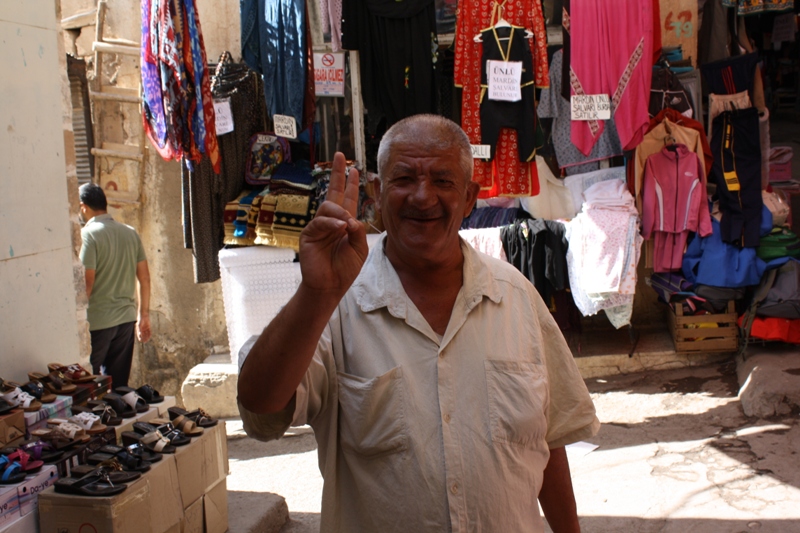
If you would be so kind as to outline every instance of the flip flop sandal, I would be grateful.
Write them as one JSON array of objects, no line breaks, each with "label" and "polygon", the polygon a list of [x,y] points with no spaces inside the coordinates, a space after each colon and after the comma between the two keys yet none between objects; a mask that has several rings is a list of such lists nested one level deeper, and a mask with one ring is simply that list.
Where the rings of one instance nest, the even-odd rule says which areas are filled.
[{"label": "flip flop sandal", "polygon": [[25,480],[26,474],[22,469],[20,463],[9,461],[7,457],[3,456],[0,456],[0,469],[2,469],[2,475],[0,475],[0,485],[7,485],[19,483]]},{"label": "flip flop sandal", "polygon": [[196,425],[203,428],[212,427],[217,425],[218,421],[210,417],[204,410],[200,408],[194,411],[189,412],[182,408],[178,407],[169,407],[168,412],[171,419],[174,419],[181,415],[185,416],[194,421]]},{"label": "flip flop sandal", "polygon": [[37,381],[42,383],[51,393],[59,395],[66,395],[76,390],[78,386],[66,382],[66,378],[58,372],[47,374],[32,372],[27,374],[31,381]]},{"label": "flip flop sandal", "polygon": [[121,397],[124,402],[139,413],[147,412],[150,408],[147,402],[140,396],[136,392],[136,391],[129,387],[119,387],[114,390]]},{"label": "flip flop sandal", "polygon": [[136,422],[133,424],[133,428],[139,435],[146,435],[154,432],[158,432],[174,446],[182,446],[190,443],[191,439],[185,436],[170,423],[159,425],[141,422]]},{"label": "flip flop sandal", "polygon": [[14,409],[14,406],[10,404],[1,396],[0,397],[0,415],[6,414],[7,413]]},{"label": "flip flop sandal", "polygon": [[58,461],[63,455],[64,451],[57,451],[50,443],[40,440],[36,440],[23,444],[20,448],[27,453],[29,453],[34,460],[40,460],[46,463],[50,463]]},{"label": "flip flop sandal", "polygon": [[147,463],[155,463],[159,461],[163,458],[163,454],[149,450],[137,441],[138,442],[128,445],[124,450],[125,452]]},{"label": "flip flop sandal", "polygon": [[36,438],[48,442],[56,451],[65,451],[79,442],[77,440],[68,438],[56,430],[50,429],[36,429],[31,432],[31,435]]},{"label": "flip flop sandal", "polygon": [[5,381],[0,377],[0,388],[7,390],[12,390],[15,388],[19,388],[24,392],[32,396],[43,403],[52,403],[57,399],[54,394],[46,392],[43,385],[40,383],[35,381],[31,381],[23,385],[13,381]]},{"label": "flip flop sandal", "polygon": [[54,484],[55,491],[59,493],[80,495],[85,496],[112,496],[120,493],[127,489],[127,485],[123,484],[114,484],[109,478],[108,472],[103,469],[99,471],[95,471],[80,478],[60,478]]},{"label": "flip flop sandal", "polygon": [[31,460],[31,456],[23,450],[19,449],[17,451],[7,457],[8,460],[19,463],[23,472],[28,473],[33,473],[39,471],[44,464],[44,462],[40,460]]},{"label": "flip flop sandal", "polygon": [[[188,436],[193,437],[199,436],[204,433],[204,429],[196,425],[194,421],[183,415],[180,415],[172,420],[172,424],[178,429]],[[158,419],[153,421],[161,423],[163,419]]]},{"label": "flip flop sandal", "polygon": [[42,409],[42,403],[29,394],[24,392],[18,387],[13,387],[15,388],[7,389],[3,396],[7,403],[21,408],[27,412],[36,412]]},{"label": "flip flop sandal", "polygon": [[138,479],[141,477],[141,472],[129,471],[125,471],[117,461],[113,460],[106,464],[96,466],[82,465],[71,468],[70,473],[71,477],[78,478],[90,475],[102,475],[106,474],[111,482],[115,484],[124,483],[129,483]]},{"label": "flip flop sandal", "polygon": [[89,441],[90,437],[82,427],[64,419],[50,419],[47,424],[54,426],[52,430],[61,436],[74,441],[77,443],[84,443]]},{"label": "flip flop sandal", "polygon": [[68,420],[84,429],[89,435],[93,435],[102,433],[106,431],[107,426],[101,423],[100,417],[92,413],[82,412],[72,416]]},{"label": "flip flop sandal", "polygon": [[63,365],[56,363],[51,363],[46,366],[52,372],[60,372],[65,376],[67,380],[73,383],[86,383],[94,380],[98,377],[85,369],[80,364]]},{"label": "flip flop sandal", "polygon": [[158,431],[154,431],[145,435],[144,435],[139,438],[139,442],[147,448],[152,451],[164,454],[165,453],[170,454],[175,453],[176,449],[174,445],[159,432]]},{"label": "flip flop sandal", "polygon": [[46,391],[44,386],[42,383],[35,381],[30,381],[27,383],[20,386],[21,390],[33,396],[45,404],[54,402],[58,399],[55,394]]},{"label": "flip flop sandal", "polygon": [[191,437],[187,436],[182,432],[175,428],[173,424],[168,422],[168,423],[157,426],[157,430],[175,446],[183,446],[191,443]]},{"label": "flip flop sandal", "polygon": [[116,413],[111,406],[100,401],[99,403],[89,407],[79,406],[74,406],[72,409],[73,413],[89,413],[99,417],[102,424],[109,426],[118,426],[122,423],[122,419],[116,415]]},{"label": "flip flop sandal", "polygon": [[112,454],[100,452],[89,455],[86,460],[88,465],[103,466],[109,466],[113,465],[118,470],[145,472],[150,469],[150,463],[127,453],[124,449],[120,449],[121,451],[116,454]]},{"label": "flip flop sandal", "polygon": [[188,445],[192,440],[173,427],[171,423],[167,421],[167,423],[158,425],[141,422],[137,422],[133,424],[134,430],[141,435],[145,435],[157,431],[165,438],[169,440],[171,445],[178,446]]},{"label": "flip flop sandal", "polygon": [[151,386],[146,384],[135,390],[148,404],[155,404],[163,402],[164,398],[160,393]]},{"label": "flip flop sandal", "polygon": [[110,405],[117,415],[123,418],[131,418],[136,416],[137,412],[134,408],[127,404],[119,394],[113,393],[109,393],[103,396],[103,401]]}]

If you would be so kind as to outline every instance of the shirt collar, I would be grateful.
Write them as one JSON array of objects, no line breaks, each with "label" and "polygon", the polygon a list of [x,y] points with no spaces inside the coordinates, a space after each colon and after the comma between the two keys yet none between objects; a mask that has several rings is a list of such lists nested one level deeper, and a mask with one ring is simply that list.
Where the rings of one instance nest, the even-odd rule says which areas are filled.
[{"label": "shirt collar", "polygon": [[106,220],[113,220],[112,215],[108,213],[104,213],[104,214],[97,215],[91,218],[87,223],[87,225],[90,223],[94,222],[98,222]]},{"label": "shirt collar", "polygon": [[[393,316],[406,317],[408,297],[394,268],[384,253],[386,233],[383,233],[376,245],[372,248],[359,276],[353,284],[357,302],[363,312],[370,312],[385,306]],[[465,241],[459,237],[464,257],[462,295],[468,311],[475,307],[486,296],[497,304],[501,301],[502,295],[497,283],[485,262],[475,250]]]}]

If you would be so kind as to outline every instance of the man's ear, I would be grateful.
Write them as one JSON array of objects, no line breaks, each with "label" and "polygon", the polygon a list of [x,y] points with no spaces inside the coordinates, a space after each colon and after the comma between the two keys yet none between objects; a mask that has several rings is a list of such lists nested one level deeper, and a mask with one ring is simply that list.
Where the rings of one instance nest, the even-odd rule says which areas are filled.
[{"label": "man's ear", "polygon": [[466,201],[464,215],[465,218],[471,214],[476,204],[478,195],[480,189],[480,185],[474,181],[468,181],[466,189]]}]

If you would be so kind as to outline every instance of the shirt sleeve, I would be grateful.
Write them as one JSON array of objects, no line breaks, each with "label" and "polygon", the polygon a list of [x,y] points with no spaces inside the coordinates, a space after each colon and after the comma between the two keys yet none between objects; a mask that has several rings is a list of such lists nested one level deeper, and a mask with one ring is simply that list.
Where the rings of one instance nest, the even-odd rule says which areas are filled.
[{"label": "shirt sleeve", "polygon": [[86,270],[95,270],[97,257],[96,252],[96,245],[94,241],[88,233],[82,231],[82,245],[79,256]]},{"label": "shirt sleeve", "polygon": [[531,43],[535,70],[535,84],[537,87],[544,88],[548,87],[550,82],[549,75],[549,69],[547,51],[547,36],[543,11],[541,2],[535,0],[532,4],[532,23],[534,36]]},{"label": "shirt sleeve", "polygon": [[547,416],[548,424],[546,440],[551,449],[561,447],[571,443],[590,438],[596,434],[600,426],[592,399],[576,365],[572,354],[554,319],[541,298],[533,297],[543,340],[543,352],[546,363],[550,394],[550,400]]},{"label": "shirt sleeve", "polygon": [[[285,409],[277,413],[267,414],[257,414],[248,410],[237,401],[238,406],[244,429],[248,436],[257,440],[268,441],[280,438],[289,427],[312,424],[317,418],[331,403],[329,396],[331,380],[336,377],[331,338],[332,325],[329,323],[318,343],[317,349],[307,370],[292,399]],[[338,311],[330,321],[338,323]]]},{"label": "shirt sleeve", "polygon": [[146,261],[147,257],[142,244],[141,239],[138,234],[136,234],[137,250],[137,260],[136,258],[137,263],[141,262],[142,261]]},{"label": "shirt sleeve", "polygon": [[648,158],[645,164],[644,175],[641,192],[642,194],[642,236],[646,239],[650,239],[654,229],[656,212],[657,208],[655,194],[655,178],[652,159]]}]

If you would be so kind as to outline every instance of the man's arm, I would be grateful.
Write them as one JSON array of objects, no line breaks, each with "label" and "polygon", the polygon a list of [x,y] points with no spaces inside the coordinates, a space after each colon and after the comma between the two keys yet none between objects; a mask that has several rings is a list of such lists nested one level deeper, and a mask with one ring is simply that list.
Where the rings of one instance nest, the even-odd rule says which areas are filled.
[{"label": "man's arm", "polygon": [[580,533],[580,528],[567,455],[564,447],[550,449],[550,459],[544,471],[542,487],[538,498],[548,523],[554,533]]},{"label": "man's arm", "polygon": [[138,310],[136,328],[136,333],[137,339],[141,342],[147,342],[151,336],[151,328],[149,314],[150,288],[150,277],[148,264],[146,260],[142,260],[137,263],[136,272],[138,291]]},{"label": "man's arm", "polygon": [[85,280],[87,299],[91,296],[93,285],[95,280],[95,276],[96,270],[94,269],[85,269]]},{"label": "man's arm", "polygon": [[365,227],[355,219],[358,196],[358,172],[354,170],[345,178],[345,159],[342,153],[336,153],[327,196],[314,218],[301,233],[299,252],[302,280],[297,292],[265,329],[249,353],[238,378],[238,394],[241,405],[250,412],[258,414],[278,413],[288,405],[311,362],[319,340],[333,312],[359,273],[368,253]]}]

